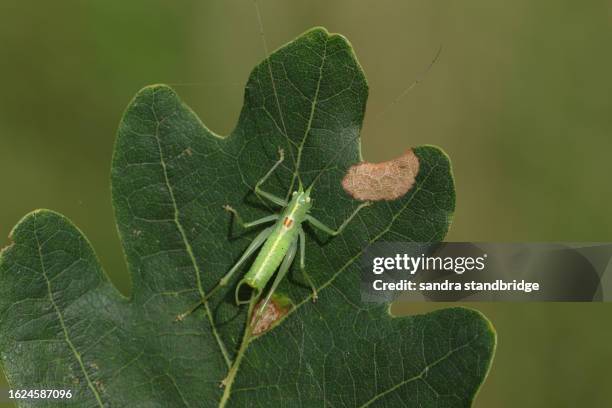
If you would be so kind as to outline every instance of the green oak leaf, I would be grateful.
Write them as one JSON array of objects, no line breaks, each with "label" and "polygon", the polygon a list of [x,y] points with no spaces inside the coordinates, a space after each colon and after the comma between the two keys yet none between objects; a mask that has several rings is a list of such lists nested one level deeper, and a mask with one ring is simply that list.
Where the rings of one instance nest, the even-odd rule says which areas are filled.
[{"label": "green oak leaf", "polygon": [[[360,299],[358,258],[365,245],[375,241],[435,241],[444,239],[454,208],[455,195],[449,160],[437,147],[414,148],[421,166],[414,187],[398,200],[378,202],[362,211],[342,234],[328,241],[308,229],[307,268],[320,292],[316,304],[298,268],[294,266],[278,290],[293,306],[278,325],[250,341],[242,359],[237,358],[246,324],[246,308],[234,306],[235,281],[181,323],[174,319],[213,287],[242,253],[256,232],[237,233],[222,205],[231,203],[248,221],[268,214],[270,209],[252,193],[254,185],[276,160],[279,146],[285,149],[287,160],[265,187],[279,196],[297,186],[297,173],[306,186],[315,178],[313,216],[335,227],[359,204],[342,190],[341,181],[347,169],[361,159],[358,139],[368,92],[366,80],[347,40],[317,27],[278,50],[253,70],[246,87],[244,106],[235,130],[226,138],[212,134],[168,86],[147,86],[135,96],[121,120],[112,166],[112,194],[117,223],[134,286],[131,299],[122,297],[109,281],[84,235],[63,216],[45,209],[28,214],[12,231],[12,244],[3,251],[0,260],[0,347],[2,365],[13,388],[72,388],[72,400],[22,402],[23,406],[196,407],[369,407],[469,407],[490,367],[496,339],[490,323],[476,311],[455,307],[420,316],[391,317],[388,305],[364,304]],[[235,378],[224,388],[218,386],[238,359],[240,363]]]}]

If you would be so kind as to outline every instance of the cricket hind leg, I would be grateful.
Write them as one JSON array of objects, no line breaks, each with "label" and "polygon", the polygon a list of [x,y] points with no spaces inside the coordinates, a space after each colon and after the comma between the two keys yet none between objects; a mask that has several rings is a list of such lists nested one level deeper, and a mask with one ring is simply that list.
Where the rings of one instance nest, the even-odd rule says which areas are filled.
[{"label": "cricket hind leg", "polygon": [[181,321],[195,311],[215,293],[221,288],[227,285],[233,275],[239,268],[257,249],[263,245],[275,227],[272,226],[265,229],[259,233],[247,248],[233,267],[220,279],[219,283],[200,300],[185,312],[178,315],[175,320],[177,321]]},{"label": "cricket hind leg", "polygon": [[307,215],[305,219],[309,224],[333,237],[339,235],[346,227],[357,214],[364,208],[372,205],[372,202],[368,201],[360,204],[357,207],[341,225],[335,230],[326,225],[322,222],[311,215]]},{"label": "cricket hind leg", "polygon": [[314,303],[318,298],[317,290],[315,284],[306,270],[305,265],[306,240],[305,233],[301,227],[298,231],[298,235],[300,243],[300,269],[304,277],[311,288],[312,292],[312,297]]},{"label": "cricket hind leg", "polygon": [[[236,305],[241,306],[239,305],[247,304],[251,302],[251,298],[254,296],[257,298],[259,298],[261,294],[261,290],[256,288],[254,288],[247,284],[245,280],[243,279],[241,280],[240,280],[235,290],[235,301]],[[250,298],[245,300],[241,300],[240,297],[240,291],[241,289],[245,284],[253,291],[257,293],[252,293]]]}]

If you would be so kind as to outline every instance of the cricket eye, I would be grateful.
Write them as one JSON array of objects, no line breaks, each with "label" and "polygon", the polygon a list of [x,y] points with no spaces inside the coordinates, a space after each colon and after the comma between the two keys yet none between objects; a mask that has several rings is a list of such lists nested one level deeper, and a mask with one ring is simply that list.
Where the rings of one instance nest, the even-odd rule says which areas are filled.
[{"label": "cricket eye", "polygon": [[307,197],[306,200],[307,203],[310,203],[311,202],[311,198],[309,197]]},{"label": "cricket eye", "polygon": [[292,194],[292,196],[295,196],[297,193],[295,190]]}]

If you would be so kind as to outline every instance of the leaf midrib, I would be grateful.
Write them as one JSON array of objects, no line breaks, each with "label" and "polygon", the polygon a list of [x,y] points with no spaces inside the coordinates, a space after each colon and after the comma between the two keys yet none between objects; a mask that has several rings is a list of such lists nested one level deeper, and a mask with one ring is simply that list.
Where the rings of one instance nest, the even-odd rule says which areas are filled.
[{"label": "leaf midrib", "polygon": [[90,389],[93,393],[99,407],[104,407],[100,396],[90,378],[80,354],[73,343],[66,327],[63,315],[53,296],[53,293],[50,280],[47,274],[43,258],[41,245],[36,228],[34,230],[34,235],[36,242],[39,261],[42,275],[45,281],[50,302],[58,318],[64,337],[66,343],[77,361]]},{"label": "leaf midrib", "polygon": [[[293,163],[295,165],[290,186],[287,193],[288,198],[294,187],[296,178],[298,178],[303,149],[304,145],[312,127],[312,123],[316,109],[323,75],[323,68],[325,63],[327,52],[328,37],[325,37],[324,50],[321,59],[315,94],[311,102],[311,107],[308,122],[298,149],[297,161]],[[268,56],[268,64],[270,77],[278,110],[285,131],[284,136],[292,143],[286,132],[286,128],[282,111],[276,90],[275,82],[271,66],[271,62]],[[220,408],[224,406],[232,392],[235,376],[236,378],[237,372],[231,382],[227,384],[222,398],[219,404]],[[244,352],[246,353],[249,345],[256,338],[252,338],[248,340]],[[240,370],[239,359],[237,363],[236,371]],[[288,149],[293,149],[290,145]],[[278,322],[280,324],[284,319]]]},{"label": "leaf midrib", "polygon": [[311,102],[311,107],[308,122],[298,149],[297,159],[294,170],[288,194],[292,194],[291,193],[297,177],[299,181],[299,174],[304,146],[312,128],[312,123],[318,101],[321,83],[323,76],[323,69],[327,56],[327,45],[329,40],[329,36],[325,40],[323,52],[321,56],[321,61],[315,94]]},{"label": "leaf midrib", "polygon": [[151,109],[156,121],[155,137],[160,157],[160,162],[164,176],[164,180],[170,196],[174,212],[174,218],[173,220],[176,225],[195,272],[197,288],[201,299],[214,336],[226,364],[230,368],[232,363],[224,343],[219,334],[216,328],[208,302],[205,298],[205,292],[202,285],[201,276],[201,272],[185,230],[180,221],[180,212],[175,197],[173,188],[168,175],[166,162],[159,134],[159,129],[163,121],[158,118],[155,108],[155,92],[153,92],[153,101],[151,105]]}]

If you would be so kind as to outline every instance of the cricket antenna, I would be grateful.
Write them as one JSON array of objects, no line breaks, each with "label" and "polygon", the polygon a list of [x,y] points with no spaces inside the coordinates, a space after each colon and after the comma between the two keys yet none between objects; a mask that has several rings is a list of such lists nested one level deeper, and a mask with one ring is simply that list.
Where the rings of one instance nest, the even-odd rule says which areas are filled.
[{"label": "cricket antenna", "polygon": [[414,81],[399,94],[397,95],[395,99],[376,115],[373,119],[375,121],[378,119],[390,109],[394,106],[419,84],[427,75],[436,63],[440,57],[443,47],[441,43],[434,57],[427,67],[417,77]]},{"label": "cricket antenna", "polygon": [[[263,20],[259,5],[258,0],[253,0],[253,2],[257,18],[265,59],[265,63],[267,67],[276,106],[280,118],[280,122],[283,135],[287,141],[287,146],[294,168],[297,164],[293,149],[295,145],[290,139],[279,99],[272,67],[268,45],[266,39],[264,28]],[[295,169],[298,178],[300,180],[299,169]],[[295,176],[292,180],[291,186],[292,188],[295,179]],[[291,189],[287,193],[287,198],[291,193]]]},{"label": "cricket antenna", "polygon": [[[443,47],[441,43],[434,57],[428,65],[416,79],[406,88],[385,108],[374,117],[374,122],[378,119],[392,107],[396,104],[420,83],[421,83],[436,63],[438,60],[441,54]],[[330,167],[351,143],[360,137],[359,131],[356,136],[347,141],[347,143],[340,149],[337,152],[327,164],[318,173],[311,183],[309,188],[312,188],[324,172],[330,168]]]}]

